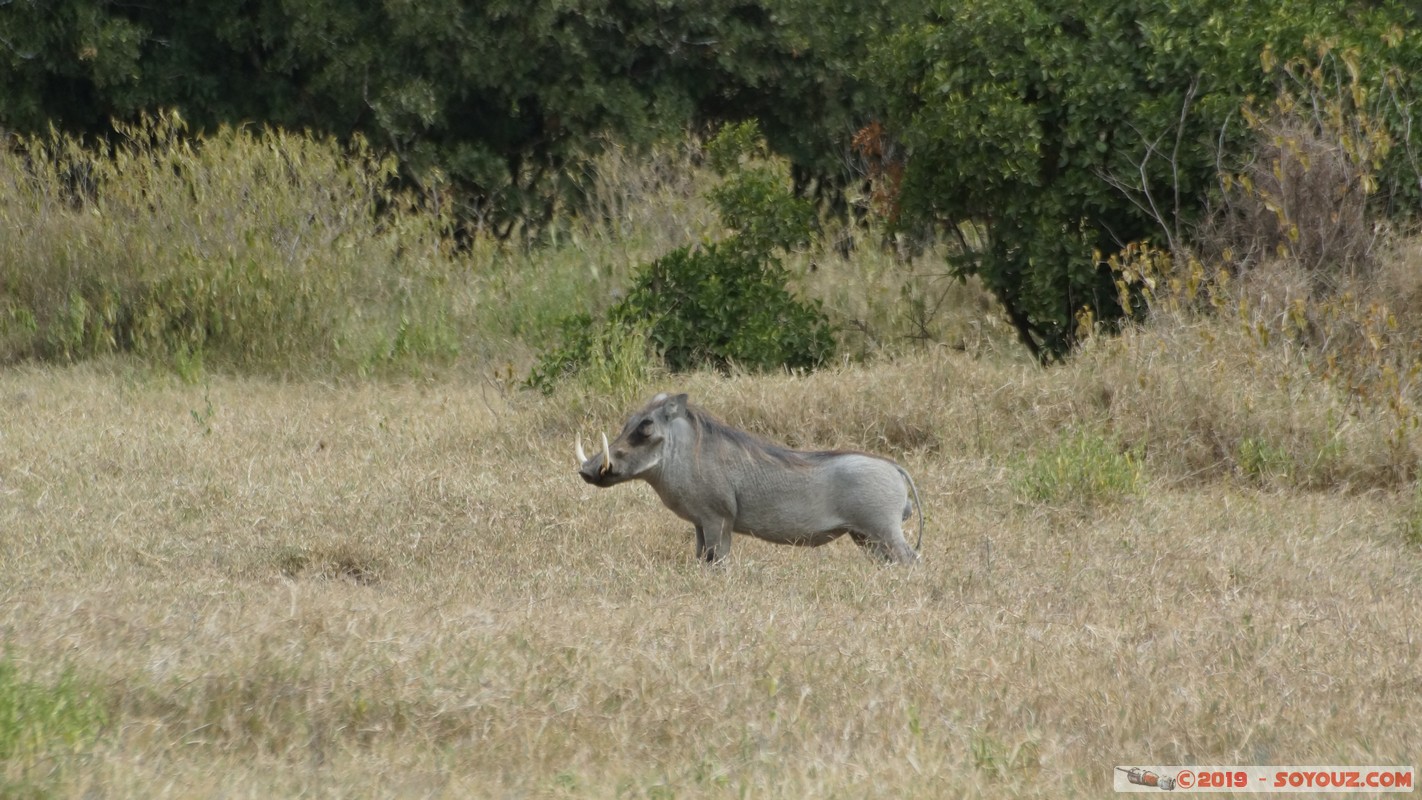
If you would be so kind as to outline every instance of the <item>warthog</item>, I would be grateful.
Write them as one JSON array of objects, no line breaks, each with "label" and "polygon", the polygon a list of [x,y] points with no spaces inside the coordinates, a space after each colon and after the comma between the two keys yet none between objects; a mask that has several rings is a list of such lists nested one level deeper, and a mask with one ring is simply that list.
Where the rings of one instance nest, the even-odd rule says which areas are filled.
[{"label": "warthog", "polygon": [[[919,556],[905,541],[901,525],[919,504],[919,546],[922,534],[922,511],[915,485],[907,472],[893,461],[870,454],[851,451],[799,451],[773,444],[723,423],[687,402],[687,394],[660,394],[631,416],[611,446],[602,434],[603,451],[590,458],[585,455],[579,436],[576,443],[580,477],[597,487],[609,487],[635,478],[648,482],[669,509],[695,526],[697,558],[713,563],[728,556],[734,531],[773,542],[818,547],[846,534],[867,551],[886,561],[911,564]],[[915,502],[907,501],[911,489]]]}]

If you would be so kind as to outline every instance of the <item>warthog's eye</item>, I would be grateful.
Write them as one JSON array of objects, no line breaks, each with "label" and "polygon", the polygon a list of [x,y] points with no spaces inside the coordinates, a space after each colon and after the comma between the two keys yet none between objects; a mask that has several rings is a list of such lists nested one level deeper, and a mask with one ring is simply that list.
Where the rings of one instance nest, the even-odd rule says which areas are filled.
[{"label": "warthog's eye", "polygon": [[629,438],[632,444],[636,444],[646,440],[651,434],[653,423],[651,419],[644,419],[637,427]]}]

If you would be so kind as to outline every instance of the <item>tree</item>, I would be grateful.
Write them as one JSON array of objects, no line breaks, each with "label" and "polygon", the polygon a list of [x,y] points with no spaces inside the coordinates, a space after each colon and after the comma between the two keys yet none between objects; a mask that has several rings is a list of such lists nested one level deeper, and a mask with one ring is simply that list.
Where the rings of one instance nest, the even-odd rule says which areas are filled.
[{"label": "tree", "polygon": [[1392,58],[1385,40],[1402,16],[1389,8],[1366,9],[1350,2],[1225,2],[1218,0],[966,0],[942,5],[929,21],[906,27],[878,49],[873,67],[886,102],[889,127],[909,150],[897,201],[906,220],[937,223],[962,245],[954,266],[961,275],[976,274],[995,293],[1027,349],[1044,361],[1062,357],[1076,343],[1079,318],[1113,323],[1123,315],[1104,257],[1137,240],[1176,247],[1215,189],[1218,160],[1245,132],[1230,121],[1253,96],[1272,96],[1271,75],[1259,65],[1266,46],[1281,59],[1307,50],[1312,39],[1346,34],[1380,59]]},{"label": "tree", "polygon": [[398,0],[356,4],[322,0],[186,0],[143,4],[98,0],[13,0],[0,8],[0,89],[0,126],[32,134],[53,124],[63,131],[109,135],[113,119],[133,121],[140,112],[174,108],[198,131],[249,121],[346,137],[356,134],[398,155],[406,181],[450,192],[469,218],[506,233],[521,223],[539,224],[577,193],[578,178],[607,136],[634,145],[671,135],[759,117],[771,147],[790,158],[802,186],[841,174],[840,150],[865,102],[863,83],[853,74],[873,38],[907,18],[917,4],[862,0],[834,10],[808,0],[715,0],[691,5],[654,0]]}]

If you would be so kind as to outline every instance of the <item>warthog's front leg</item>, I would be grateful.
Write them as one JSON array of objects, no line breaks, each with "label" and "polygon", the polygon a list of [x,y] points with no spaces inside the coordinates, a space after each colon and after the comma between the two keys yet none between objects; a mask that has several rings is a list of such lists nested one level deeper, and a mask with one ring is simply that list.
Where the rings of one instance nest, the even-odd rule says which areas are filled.
[{"label": "warthog's front leg", "polygon": [[710,520],[696,525],[696,559],[709,563],[719,562],[728,556],[731,548],[732,533],[730,520]]}]

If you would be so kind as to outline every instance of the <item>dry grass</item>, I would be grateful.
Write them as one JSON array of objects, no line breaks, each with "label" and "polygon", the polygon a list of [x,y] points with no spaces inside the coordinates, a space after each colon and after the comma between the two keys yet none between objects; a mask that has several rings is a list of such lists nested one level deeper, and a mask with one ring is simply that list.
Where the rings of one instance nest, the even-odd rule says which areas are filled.
[{"label": "dry grass", "polygon": [[[1290,397],[1271,373],[1254,381],[1220,349],[1190,365],[1176,353],[1177,328],[1096,347],[1070,367],[1049,371],[947,351],[799,377],[681,377],[676,383],[727,420],[800,445],[864,447],[896,455],[914,474],[928,511],[922,567],[881,569],[844,541],[814,551],[777,547],[738,537],[729,565],[709,570],[693,562],[689,530],[640,485],[599,491],[574,478],[570,437],[621,423],[597,400],[496,395],[454,378],[411,384],[284,382],[219,377],[188,386],[120,363],[0,372],[0,631],[19,674],[43,687],[70,669],[105,705],[107,724],[79,745],[5,763],[0,787],[28,785],[36,795],[125,797],[1102,796],[1115,763],[1418,763],[1422,720],[1407,707],[1422,688],[1422,646],[1410,627],[1422,614],[1422,556],[1404,534],[1410,489],[1239,480],[1226,439],[1330,407],[1320,388]],[[1125,446],[1150,438],[1141,490],[1105,503],[1035,503],[1013,488],[1023,468],[1064,429],[1106,433]],[[1212,435],[1225,444],[1193,478]],[[1343,460],[1371,458],[1362,434]],[[1182,387],[1214,372],[1221,377],[1192,395]]]},{"label": "dry grass", "polygon": [[[430,296],[431,346],[457,341],[459,355],[434,357],[403,332],[356,364],[385,381],[321,380],[359,370],[284,367],[267,372],[301,379],[229,378],[195,365],[184,382],[122,358],[73,367],[19,367],[0,372],[0,796],[237,797],[1102,796],[1115,763],[1418,763],[1422,723],[1406,706],[1422,687],[1421,645],[1408,627],[1422,609],[1422,521],[1412,322],[1368,311],[1371,294],[1337,311],[1349,355],[1383,341],[1357,382],[1323,370],[1304,336],[1261,342],[1261,330],[1288,331],[1290,274],[1257,272],[1214,320],[1161,312],[1150,327],[1092,341],[1069,365],[1045,371],[1028,364],[978,286],[951,282],[931,258],[902,262],[867,245],[847,254],[821,244],[788,258],[799,286],[846,325],[844,352],[871,358],[808,376],[667,376],[655,366],[543,397],[509,390],[567,312],[602,310],[639,262],[717,233],[695,152],[677,147],[638,157],[612,147],[588,188],[595,214],[552,231],[546,247],[524,251],[479,240],[459,254],[436,247],[422,256],[444,280]],[[573,476],[572,435],[616,430],[631,403],[675,386],[730,422],[799,447],[855,447],[893,455],[914,474],[927,511],[923,566],[881,569],[846,542],[804,551],[738,538],[729,564],[708,570],[693,561],[690,531],[641,486],[596,491]],[[1369,273],[1400,314],[1418,303],[1414,241]],[[136,213],[133,237],[90,236],[85,265],[117,239],[162,251],[168,235],[147,230],[172,215]],[[15,271],[73,231],[31,229]],[[52,718],[11,731],[7,696]],[[272,358],[323,359],[277,331]],[[95,224],[87,217],[23,208],[48,224]],[[411,253],[394,237],[353,253]],[[384,369],[405,347],[410,369]],[[331,265],[322,246],[301,264]]]}]

